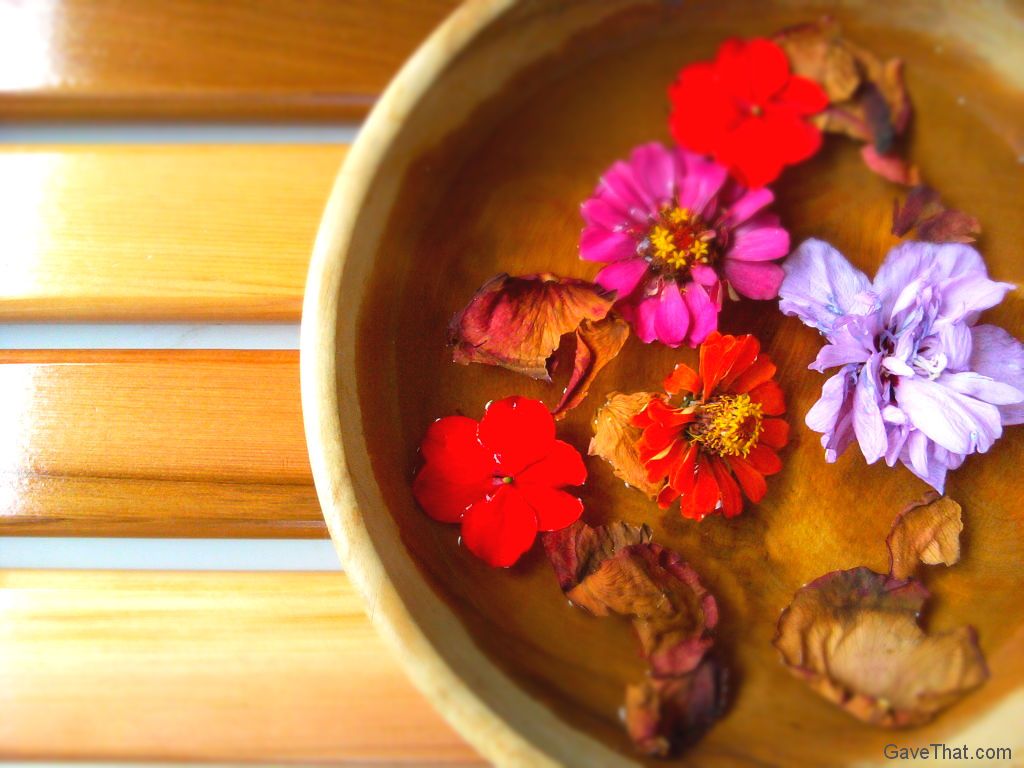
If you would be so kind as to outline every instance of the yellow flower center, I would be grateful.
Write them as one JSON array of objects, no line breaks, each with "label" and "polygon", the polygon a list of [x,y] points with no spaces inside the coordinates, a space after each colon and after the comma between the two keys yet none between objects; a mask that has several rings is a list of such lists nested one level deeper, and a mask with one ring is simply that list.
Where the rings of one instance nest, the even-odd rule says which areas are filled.
[{"label": "yellow flower center", "polygon": [[683,272],[698,264],[708,264],[713,260],[712,243],[715,236],[714,231],[706,227],[703,221],[689,209],[677,206],[666,206],[660,213],[657,220],[648,232],[649,256],[655,264],[670,271]]},{"label": "yellow flower center", "polygon": [[691,434],[693,441],[700,444],[707,451],[722,456],[739,456],[746,457],[758,441],[762,430],[763,406],[759,403],[752,402],[748,394],[724,395],[704,405],[701,410],[701,417]]}]

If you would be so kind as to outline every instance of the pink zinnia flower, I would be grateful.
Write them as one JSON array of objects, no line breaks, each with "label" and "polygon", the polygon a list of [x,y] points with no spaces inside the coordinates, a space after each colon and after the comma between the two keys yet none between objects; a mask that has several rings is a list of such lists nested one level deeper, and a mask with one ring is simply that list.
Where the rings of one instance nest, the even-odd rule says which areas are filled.
[{"label": "pink zinnia flower", "polygon": [[651,143],[634,148],[628,162],[618,161],[605,172],[592,197],[581,206],[585,225],[580,240],[581,259],[605,263],[595,282],[618,293],[617,307],[646,344],[656,340],[675,348],[684,342],[695,348],[715,329],[725,293],[756,299],[775,299],[785,273],[774,261],[788,254],[790,239],[776,215],[762,210],[775,199],[768,188],[749,189],[729,177],[725,167],[686,150]]}]

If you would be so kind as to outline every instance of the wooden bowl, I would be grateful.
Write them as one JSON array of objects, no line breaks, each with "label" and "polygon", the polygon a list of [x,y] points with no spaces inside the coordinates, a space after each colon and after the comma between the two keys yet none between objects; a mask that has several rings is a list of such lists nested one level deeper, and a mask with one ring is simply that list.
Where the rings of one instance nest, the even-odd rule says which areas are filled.
[{"label": "wooden bowl", "polygon": [[[568,606],[537,547],[511,570],[491,570],[459,546],[457,527],[434,523],[415,506],[410,490],[420,440],[432,419],[459,411],[478,418],[486,401],[516,393],[554,402],[561,388],[485,366],[454,366],[445,347],[445,323],[492,274],[546,271],[587,278],[597,270],[577,258],[578,208],[607,166],[641,141],[667,140],[665,88],[682,64],[711,56],[725,37],[765,35],[833,9],[849,37],[883,55],[903,56],[916,112],[910,154],[951,205],[973,212],[984,225],[980,246],[996,279],[1024,283],[1024,223],[1019,204],[1024,185],[1024,31],[1019,6],[996,2],[848,2],[709,0],[681,2],[492,0],[463,6],[413,57],[376,107],[344,165],[325,213],[311,265],[302,330],[302,394],[312,466],[327,522],[347,571],[366,599],[368,611],[418,685],[482,755],[502,765],[614,766],[637,763],[617,719],[625,685],[643,673],[628,623],[591,617]],[[863,565],[886,570],[885,537],[896,511],[926,490],[906,469],[867,466],[854,446],[834,466],[825,464],[817,437],[801,423],[825,377],[806,369],[821,343],[816,334],[765,301],[729,305],[721,318],[725,332],[755,332],[780,366],[794,439],[764,501],[733,520],[686,521],[622,487],[602,461],[588,458],[585,519],[594,524],[616,519],[650,523],[658,541],[681,551],[720,600],[720,644],[729,656],[736,684],[730,712],[679,764],[707,766],[860,764],[882,762],[884,744],[917,745],[939,741],[1023,748],[1024,688],[1024,521],[1019,484],[1024,428],[1011,428],[989,454],[971,457],[948,483],[948,493],[965,507],[964,558],[955,568],[931,568],[925,580],[934,594],[930,626],[975,625],[991,668],[991,681],[924,728],[895,733],[866,726],[817,696],[783,668],[771,643],[779,613],[802,584],[829,570]],[[866,170],[852,141],[830,137],[821,153],[777,182],[778,209],[796,242],[812,235],[829,240],[871,275],[894,240],[889,234],[891,205],[899,190]],[[558,427],[561,436],[585,450],[593,414],[608,391],[654,389],[673,364],[696,355],[633,340],[599,379],[589,399]],[[1024,321],[1020,297],[1014,293],[986,318],[1022,337]]]}]

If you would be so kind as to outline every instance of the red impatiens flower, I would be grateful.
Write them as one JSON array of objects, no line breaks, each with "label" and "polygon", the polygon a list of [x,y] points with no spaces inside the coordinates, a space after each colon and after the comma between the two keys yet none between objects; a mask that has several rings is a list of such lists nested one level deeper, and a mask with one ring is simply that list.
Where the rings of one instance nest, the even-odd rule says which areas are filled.
[{"label": "red impatiens flower", "polygon": [[820,129],[806,119],[828,106],[828,97],[820,85],[809,79],[791,74],[788,60],[782,48],[772,41],[758,38],[746,42],[736,39],[728,40],[721,45],[714,61],[696,63],[683,68],[668,92],[671,104],[670,129],[677,142],[690,150],[712,156],[748,187],[760,187],[776,179],[785,166],[806,160],[818,151],[822,141]]},{"label": "red impatiens flower", "polygon": [[555,421],[543,402],[515,395],[489,404],[480,422],[461,415],[438,419],[430,426],[420,448],[425,461],[413,484],[414,496],[426,513],[440,522],[462,522],[462,540],[469,550],[492,566],[505,567],[514,564],[533,543],[538,531],[554,531],[567,527],[580,517],[583,507],[581,500],[561,488],[580,485],[588,476],[580,453],[567,442],[555,439]]},{"label": "red impatiens flower", "polygon": [[635,446],[651,482],[666,482],[658,498],[659,507],[668,508],[678,497],[683,517],[699,520],[718,510],[727,518],[740,514],[743,505],[740,489],[754,503],[763,497],[767,489],[764,476],[779,472],[782,464],[776,452],[788,443],[789,425],[777,417],[785,412],[783,393],[774,378],[776,367],[767,354],[761,354],[759,341],[750,335],[736,337],[713,332],[701,346],[699,356],[699,373],[683,363],[677,366],[664,383],[669,399],[654,398],[631,422],[643,430]]}]

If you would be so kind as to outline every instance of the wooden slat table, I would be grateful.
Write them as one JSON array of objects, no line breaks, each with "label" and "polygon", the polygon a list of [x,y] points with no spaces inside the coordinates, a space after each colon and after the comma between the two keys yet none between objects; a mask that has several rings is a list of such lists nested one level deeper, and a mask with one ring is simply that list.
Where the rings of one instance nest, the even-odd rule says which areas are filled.
[{"label": "wooden slat table", "polygon": [[[344,574],[0,570],[0,759],[375,763],[413,765],[477,765],[479,760],[411,686],[371,628]],[[225,537],[326,537],[306,458],[298,392],[297,352],[261,350],[21,350],[0,352],[0,536]],[[298,322],[309,252],[328,190],[347,148],[334,144],[0,145],[0,322]],[[33,121],[320,121],[361,118],[399,65],[455,4],[454,0],[230,0],[213,4],[202,0],[56,0],[40,3],[0,0],[0,117],[30,133]]]}]

